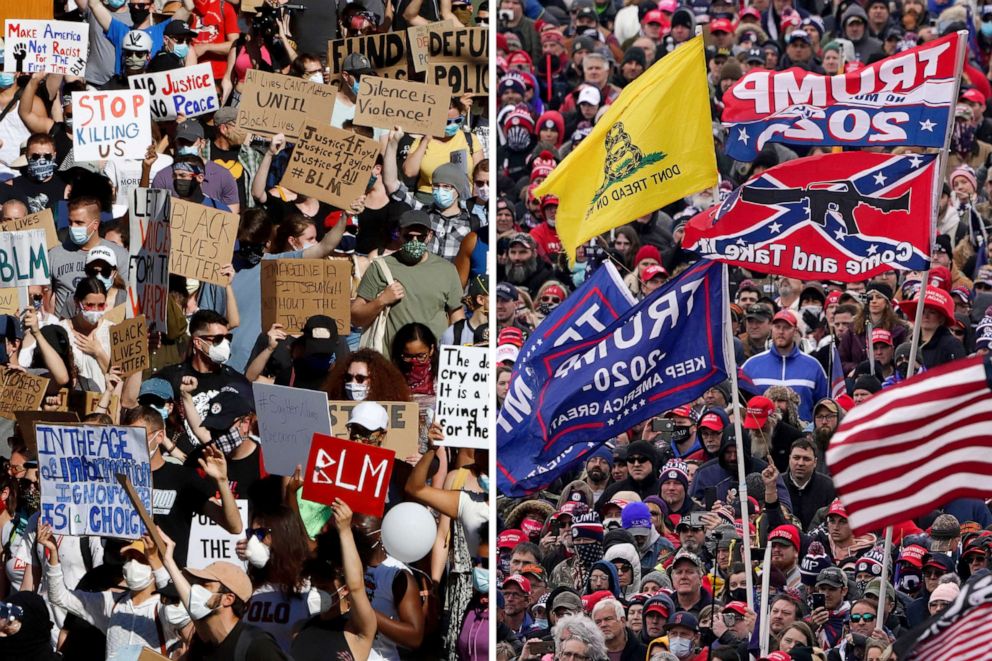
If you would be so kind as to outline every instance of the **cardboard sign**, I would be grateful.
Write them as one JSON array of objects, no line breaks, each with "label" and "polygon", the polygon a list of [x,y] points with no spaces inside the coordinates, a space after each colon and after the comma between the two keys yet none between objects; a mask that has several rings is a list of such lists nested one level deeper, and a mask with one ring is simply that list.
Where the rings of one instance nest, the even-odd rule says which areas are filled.
[{"label": "cardboard sign", "polygon": [[17,424],[21,431],[21,435],[29,450],[29,454],[33,456],[37,448],[35,426],[40,423],[61,424],[71,424],[79,422],[79,417],[74,411],[49,411],[32,410],[28,411],[17,411],[15,415]]},{"label": "cardboard sign", "polygon": [[451,91],[445,87],[400,80],[393,80],[363,75],[360,81],[353,124],[388,129],[397,126],[411,133],[436,136],[444,136]]},{"label": "cardboard sign", "polygon": [[304,127],[300,142],[296,144],[280,185],[346,210],[357,198],[365,193],[379,150],[379,143],[349,131],[330,127],[319,127],[308,122]]},{"label": "cardboard sign", "polygon": [[[70,396],[70,411],[81,410],[84,417],[96,411],[102,397],[102,393],[86,391],[81,393],[84,397],[81,406],[77,407],[77,403],[73,401],[75,393],[81,391],[74,391]],[[114,424],[119,424],[120,420],[120,396],[117,394],[112,394],[109,405],[106,411],[99,411],[110,416]]]},{"label": "cardboard sign", "polygon": [[142,160],[148,148],[152,143],[150,105],[148,93],[143,90],[125,90],[121,91],[96,91],[72,92],[73,116],[73,155],[76,163],[114,159],[125,159]]},{"label": "cardboard sign", "polygon": [[17,317],[20,309],[19,300],[19,289],[15,288],[0,288],[0,314],[7,314]]},{"label": "cardboard sign", "polygon": [[130,262],[128,292],[128,303],[133,317],[144,313],[150,331],[166,332],[168,300],[169,256],[171,243],[168,220],[170,212],[170,191],[158,189],[136,188],[129,195],[129,240]]},{"label": "cardboard sign", "polygon": [[0,232],[0,287],[23,287],[29,285],[51,285],[45,230],[34,229],[13,232]]},{"label": "cardboard sign", "polygon": [[33,375],[17,370],[8,370],[5,374],[2,389],[0,389],[0,417],[16,420],[15,411],[31,411],[38,410],[43,402],[50,379]]},{"label": "cardboard sign", "polygon": [[329,42],[327,62],[331,72],[331,77],[337,86],[340,82],[340,68],[347,55],[354,52],[362,53],[368,58],[375,71],[376,76],[394,79],[409,79],[407,55],[407,36],[403,30],[334,40]]},{"label": "cardboard sign", "polygon": [[315,433],[331,435],[331,427],[326,392],[259,383],[255,383],[252,387],[258,421],[260,437],[264,449],[266,470],[270,473],[280,475],[292,475],[297,465],[305,466],[307,460],[311,439]]},{"label": "cardboard sign", "polygon": [[[386,409],[389,420],[387,432],[383,447],[394,450],[401,459],[419,454],[419,405],[415,402],[399,402],[381,401],[377,402]],[[335,436],[348,439],[349,435],[346,424],[352,410],[359,402],[347,400],[348,401],[329,401],[332,434]]]},{"label": "cardboard sign", "polygon": [[489,400],[489,351],[484,347],[440,346],[439,376],[435,419],[443,426],[445,440],[437,445],[486,449],[490,447],[489,432],[490,407]]},{"label": "cardboard sign", "polygon": [[284,325],[286,333],[301,333],[308,318],[315,315],[325,315],[335,320],[339,336],[346,336],[350,331],[350,298],[351,264],[350,260],[305,259],[278,259],[261,261],[261,293],[262,327],[266,332],[274,322]]},{"label": "cardboard sign", "polygon": [[63,425],[36,424],[36,432],[41,490],[41,517],[51,521],[54,534],[87,535],[139,539],[143,531],[141,519],[115,476],[121,474],[127,476],[135,487],[139,499],[147,510],[151,508],[152,478],[144,427],[97,426],[93,425],[64,426]]},{"label": "cardboard sign", "polygon": [[427,67],[427,81],[436,85],[442,85],[450,88],[452,95],[474,94],[487,95],[489,91],[488,68],[488,28],[447,28],[442,30],[429,32],[429,63]]},{"label": "cardboard sign", "polygon": [[395,455],[394,451],[353,442],[321,434],[314,434],[306,467],[303,497],[313,502],[332,504],[335,498],[341,498],[354,512],[378,516],[383,515]]},{"label": "cardboard sign", "polygon": [[147,647],[143,647],[136,661],[169,661],[169,658]]},{"label": "cardboard sign", "polygon": [[430,46],[430,32],[441,31],[447,28],[454,28],[448,21],[439,21],[423,25],[407,27],[408,42],[410,57],[415,72],[422,73],[426,71],[430,58],[429,54]]},{"label": "cardboard sign", "polygon": [[86,23],[62,21],[7,19],[5,23],[4,38],[5,47],[4,72],[43,72],[84,77],[88,52],[88,41],[89,29]]},{"label": "cardboard sign", "polygon": [[145,317],[141,315],[112,326],[110,330],[111,340],[111,364],[121,368],[123,378],[142,371],[150,367],[148,344],[148,332]]},{"label": "cardboard sign", "polygon": [[238,229],[240,217],[236,214],[224,211],[175,198],[171,200],[171,207],[169,268],[172,273],[225,287],[229,280],[219,274],[220,269],[232,262],[234,245]]},{"label": "cardboard sign", "polygon": [[[235,547],[238,541],[245,539],[242,533],[232,534],[203,514],[194,514],[190,529],[186,567],[192,569],[201,569],[216,561],[225,561],[247,569],[247,563],[238,558]],[[248,529],[248,500],[237,498],[236,502],[242,523],[242,529]]]},{"label": "cardboard sign", "polygon": [[27,215],[23,218],[12,220],[0,224],[0,231],[8,232],[12,232],[36,229],[42,229],[45,233],[46,247],[50,249],[61,244],[56,231],[53,214],[52,210],[47,208],[39,212]]},{"label": "cardboard sign", "polygon": [[329,126],[337,91],[333,86],[319,84],[293,77],[250,69],[246,73],[237,113],[236,126],[258,135],[273,136],[282,132],[289,142],[295,142],[303,132],[303,126],[307,121],[317,126]]},{"label": "cardboard sign", "polygon": [[207,62],[174,70],[128,77],[128,82],[131,89],[148,91],[150,99],[150,108],[153,121],[175,120],[179,114],[189,118],[217,111],[219,106],[211,65]]}]

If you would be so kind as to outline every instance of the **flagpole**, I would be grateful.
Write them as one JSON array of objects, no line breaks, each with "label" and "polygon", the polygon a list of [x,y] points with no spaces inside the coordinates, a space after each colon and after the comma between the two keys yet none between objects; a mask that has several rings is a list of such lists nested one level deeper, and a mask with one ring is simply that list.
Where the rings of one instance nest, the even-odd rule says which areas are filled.
[{"label": "flagpole", "polygon": [[876,618],[877,628],[884,630],[884,624],[885,606],[889,567],[891,560],[891,555],[893,528],[891,525],[885,527],[884,553],[882,571],[880,579],[881,583],[879,593],[879,601]]},{"label": "flagpole", "polygon": [[763,657],[768,656],[770,644],[769,638],[770,630],[770,625],[768,613],[770,582],[771,554],[771,545],[767,544],[765,549],[762,574],[761,587],[760,624],[759,632],[760,656]]},{"label": "flagpole", "polygon": [[724,304],[723,317],[725,360],[732,383],[732,400],[737,459],[738,479],[738,492],[741,504],[743,551],[748,609],[754,610],[753,582],[752,574],[751,549],[748,508],[748,499],[743,446],[741,415],[743,411],[739,404],[739,391],[736,360],[733,343],[733,330],[730,321],[729,269],[727,263],[722,263],[722,271]]}]

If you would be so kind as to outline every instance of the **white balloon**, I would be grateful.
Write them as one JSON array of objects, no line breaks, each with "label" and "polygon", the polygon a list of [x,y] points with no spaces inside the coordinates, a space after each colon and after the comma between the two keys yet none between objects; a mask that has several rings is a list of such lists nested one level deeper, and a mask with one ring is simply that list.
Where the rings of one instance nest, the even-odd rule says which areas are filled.
[{"label": "white balloon", "polygon": [[390,509],[382,520],[381,531],[381,539],[384,548],[389,555],[405,563],[411,563],[420,560],[431,551],[437,534],[437,525],[433,516],[425,506],[410,502],[403,502]]}]

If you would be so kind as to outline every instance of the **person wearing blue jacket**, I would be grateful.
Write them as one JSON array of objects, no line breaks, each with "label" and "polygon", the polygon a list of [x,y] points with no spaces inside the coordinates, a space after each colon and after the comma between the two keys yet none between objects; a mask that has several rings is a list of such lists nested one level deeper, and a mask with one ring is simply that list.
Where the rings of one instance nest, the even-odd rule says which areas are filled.
[{"label": "person wearing blue jacket", "polygon": [[[698,470],[693,479],[689,496],[701,500],[706,489],[713,486],[716,490],[716,499],[726,503],[728,490],[732,488],[739,489],[738,484],[737,453],[735,432],[733,426],[727,426],[724,430],[718,457],[703,464]],[[767,467],[767,463],[759,458],[751,456],[749,436],[745,432],[743,439],[745,474],[760,473]],[[791,497],[782,479],[779,475],[776,479],[776,491],[779,501],[792,511]]]},{"label": "person wearing blue jacket", "polygon": [[753,385],[756,392],[762,393],[769,387],[777,385],[787,386],[797,393],[800,399],[799,407],[799,417],[806,422],[812,421],[813,403],[829,395],[829,383],[822,367],[816,359],[800,351],[795,339],[798,324],[795,316],[790,310],[781,310],[773,317],[772,334],[772,348],[756,355],[745,362],[741,369],[745,376]]}]

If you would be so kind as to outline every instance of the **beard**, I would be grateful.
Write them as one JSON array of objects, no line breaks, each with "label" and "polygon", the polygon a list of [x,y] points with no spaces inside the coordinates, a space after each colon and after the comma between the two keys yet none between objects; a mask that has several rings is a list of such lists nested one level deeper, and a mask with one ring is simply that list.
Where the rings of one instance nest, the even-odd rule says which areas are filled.
[{"label": "beard", "polygon": [[814,442],[820,450],[825,451],[833,434],[833,430],[829,427],[825,426],[820,426],[815,429],[814,434]]},{"label": "beard", "polygon": [[592,469],[588,472],[588,476],[591,481],[598,484],[606,480],[606,474],[600,469]]},{"label": "beard", "polygon": [[512,264],[508,264],[506,268],[506,277],[509,282],[515,285],[520,285],[524,283],[533,275],[537,272],[537,257],[535,256],[525,262]]}]

